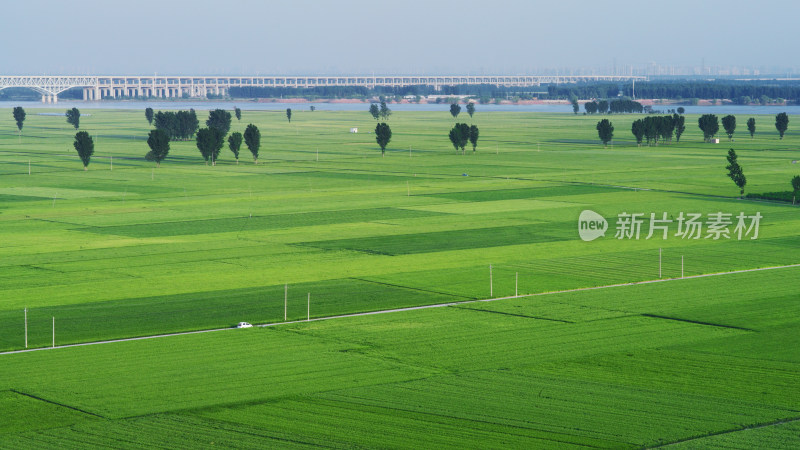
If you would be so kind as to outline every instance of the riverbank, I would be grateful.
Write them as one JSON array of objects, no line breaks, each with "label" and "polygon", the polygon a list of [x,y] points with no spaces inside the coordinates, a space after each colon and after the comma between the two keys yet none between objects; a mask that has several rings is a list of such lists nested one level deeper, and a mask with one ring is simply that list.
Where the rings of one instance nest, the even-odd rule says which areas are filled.
[{"label": "riverbank", "polygon": [[[332,100],[312,100],[292,98],[275,101],[256,101],[252,99],[218,100],[177,99],[173,100],[106,100],[96,101],[64,100],[54,104],[44,104],[38,101],[18,102],[10,101],[0,102],[0,108],[10,109],[19,105],[28,110],[62,111],[75,107],[81,110],[108,109],[129,110],[151,108],[158,110],[183,110],[194,109],[200,111],[206,111],[218,108],[232,110],[237,107],[243,110],[284,111],[288,107],[298,112],[309,111],[312,105],[316,111],[368,111],[370,100],[346,99]],[[573,114],[572,107],[567,100],[535,100],[514,102],[504,100],[499,102],[486,104],[480,103],[476,104],[477,114],[500,112],[525,112]],[[721,104],[723,105],[700,104],[683,106],[686,114],[696,114],[773,115],[782,112],[792,115],[800,115],[800,105],[788,105],[774,106]],[[399,102],[390,102],[389,106],[394,112],[417,111],[441,111],[449,114],[449,102],[436,103],[405,101]],[[658,103],[654,101],[650,104],[656,114],[666,113],[670,109],[675,109],[680,105],[674,104]],[[580,115],[584,109],[581,105]],[[649,104],[641,101],[645,105]]]}]

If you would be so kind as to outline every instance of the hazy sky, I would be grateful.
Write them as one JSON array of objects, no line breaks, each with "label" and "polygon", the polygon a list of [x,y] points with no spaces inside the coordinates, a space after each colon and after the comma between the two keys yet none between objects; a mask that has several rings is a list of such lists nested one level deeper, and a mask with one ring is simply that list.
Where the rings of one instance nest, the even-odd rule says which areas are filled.
[{"label": "hazy sky", "polygon": [[8,0],[0,13],[0,74],[310,74],[529,73],[558,68],[594,68],[599,72],[610,72],[616,60],[617,67],[655,63],[663,65],[705,66],[800,67],[797,55],[800,42],[800,0],[669,0],[537,1],[493,0],[317,1],[307,0],[279,1],[231,0],[206,1],[144,0],[129,1],[103,0]]}]

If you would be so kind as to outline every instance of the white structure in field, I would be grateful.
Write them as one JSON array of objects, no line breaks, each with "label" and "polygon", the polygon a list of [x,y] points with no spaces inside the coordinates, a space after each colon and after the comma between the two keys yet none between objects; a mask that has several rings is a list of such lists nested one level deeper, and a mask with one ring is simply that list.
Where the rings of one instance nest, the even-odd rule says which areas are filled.
[{"label": "white structure in field", "polygon": [[262,77],[177,76],[0,76],[0,90],[11,87],[24,87],[32,89],[42,94],[42,102],[55,104],[59,93],[75,87],[83,88],[83,100],[99,100],[103,98],[130,97],[204,97],[210,94],[225,95],[231,87],[289,87],[308,88],[320,86],[361,86],[372,88],[377,86],[394,87],[417,85],[429,85],[438,90],[441,86],[464,85],[530,86],[596,81],[621,82],[635,80],[646,80],[646,77],[628,76],[484,76],[281,76]]},{"label": "white structure in field", "polygon": [[356,127],[354,127],[350,129],[350,133],[358,133],[358,128]]}]

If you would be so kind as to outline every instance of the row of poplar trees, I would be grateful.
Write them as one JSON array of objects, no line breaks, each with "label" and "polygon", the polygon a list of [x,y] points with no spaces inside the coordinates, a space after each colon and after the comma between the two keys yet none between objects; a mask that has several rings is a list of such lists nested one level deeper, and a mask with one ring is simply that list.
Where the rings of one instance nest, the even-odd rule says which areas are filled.
[{"label": "row of poplar trees", "polygon": [[[205,128],[200,128],[195,111],[161,112],[156,113],[148,107],[145,111],[145,117],[151,125],[155,124],[156,128],[150,131],[147,142],[150,150],[145,157],[148,161],[156,162],[157,166],[165,159],[169,152],[169,142],[174,139],[187,140],[194,138],[198,149],[207,164],[215,165],[221,151],[226,141],[238,164],[241,146],[243,141],[253,156],[254,161],[257,165],[261,141],[260,130],[253,124],[248,125],[243,134],[239,132],[234,132],[229,135],[232,118],[231,113],[222,109],[217,109],[210,111]],[[236,119],[241,121],[241,111],[238,107],[233,109]]]}]

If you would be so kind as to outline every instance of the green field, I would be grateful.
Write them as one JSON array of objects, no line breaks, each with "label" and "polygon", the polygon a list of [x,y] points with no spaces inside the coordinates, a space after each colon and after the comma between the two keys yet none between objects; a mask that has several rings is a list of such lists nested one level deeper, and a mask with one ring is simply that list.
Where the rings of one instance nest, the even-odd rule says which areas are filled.
[{"label": "green field", "polygon": [[[727,148],[735,148],[748,180],[747,192],[787,191],[798,170],[800,135],[792,129],[779,141],[771,116],[757,116],[759,131],[752,140],[741,131],[733,144],[706,145],[692,115],[680,143],[638,148],[629,131],[635,116],[614,116],[615,144],[604,149],[597,139],[594,118],[560,114],[480,112],[471,120],[482,129],[477,152],[455,153],[446,136],[454,120],[446,113],[394,112],[389,122],[395,133],[383,159],[369,132],[374,122],[366,112],[295,111],[291,125],[282,113],[246,111],[242,121],[233,123],[232,132],[254,122],[262,131],[262,152],[255,166],[244,148],[238,166],[226,148],[216,166],[205,165],[193,142],[173,142],[169,158],[157,169],[144,160],[148,127],[142,111],[90,110],[80,127],[96,137],[96,153],[86,173],[71,146],[73,131],[62,117],[41,116],[31,109],[20,137],[7,107],[0,116],[0,352],[25,348],[24,312],[27,307],[29,348],[51,346],[54,319],[56,345],[229,327],[238,322],[267,323],[306,319],[309,293],[311,318],[665,279],[669,281],[469,303],[440,308],[25,353],[0,355],[0,418],[0,447],[366,446],[371,447],[638,447],[674,443],[687,447],[797,447],[800,406],[800,267],[685,279],[680,277],[800,264],[799,210],[791,205],[740,200],[724,168]],[[586,208],[604,215],[612,228],[619,213],[761,213],[759,239],[681,239],[673,222],[668,239],[614,239],[614,231],[591,243],[579,240],[577,217]]]}]

